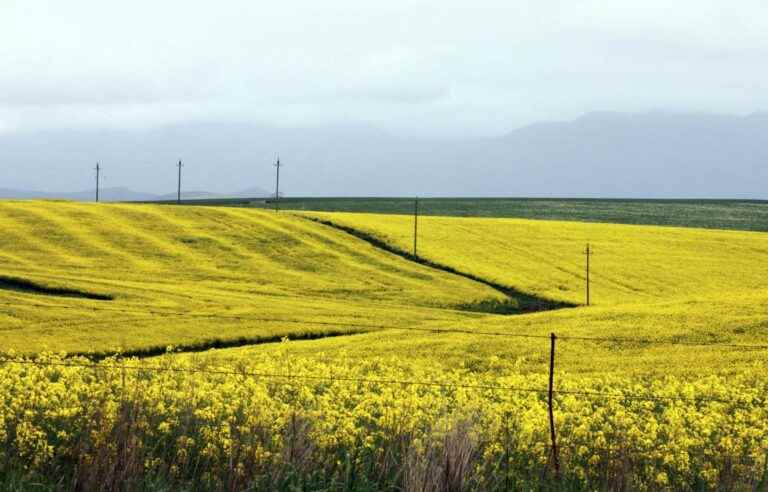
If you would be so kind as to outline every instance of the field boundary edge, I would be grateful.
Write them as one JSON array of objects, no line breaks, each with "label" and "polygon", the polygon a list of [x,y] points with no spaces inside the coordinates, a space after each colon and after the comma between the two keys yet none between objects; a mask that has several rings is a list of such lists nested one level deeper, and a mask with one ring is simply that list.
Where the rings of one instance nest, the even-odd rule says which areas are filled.
[{"label": "field boundary edge", "polygon": [[497,314],[518,314],[577,307],[579,304],[556,300],[527,293],[506,285],[466,272],[461,271],[454,268],[414,254],[388,243],[379,237],[359,229],[328,220],[301,214],[296,214],[301,218],[333,228],[346,233],[366,242],[376,248],[398,256],[406,260],[437,270],[462,277],[469,280],[483,284],[505,295],[508,299],[517,303],[518,309],[514,312],[498,311],[492,306],[488,309],[483,309],[484,302],[459,306],[465,310],[487,312]]}]

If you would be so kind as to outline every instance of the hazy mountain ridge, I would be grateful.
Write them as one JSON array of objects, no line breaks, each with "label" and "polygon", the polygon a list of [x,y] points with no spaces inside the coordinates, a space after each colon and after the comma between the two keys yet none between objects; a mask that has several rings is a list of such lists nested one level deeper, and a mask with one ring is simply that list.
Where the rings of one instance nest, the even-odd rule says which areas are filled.
[{"label": "hazy mountain ridge", "polygon": [[109,184],[162,196],[163,190],[174,190],[177,178],[175,164],[180,158],[184,161],[182,189],[203,189],[217,196],[233,196],[226,191],[247,188],[250,183],[272,190],[274,179],[274,161],[279,153],[284,167],[281,171],[281,189],[287,196],[306,195],[351,196],[372,195],[541,196],[753,198],[768,198],[768,148],[762,143],[768,139],[768,113],[757,112],[744,117],[712,114],[651,112],[634,114],[597,112],[566,122],[539,123],[520,128],[499,137],[456,141],[428,141],[398,137],[369,127],[281,128],[245,124],[217,123],[191,124],[143,130],[72,130],[0,135],[0,161],[12,171],[11,188],[30,188],[31,176],[37,177],[40,188],[87,189],[93,179],[90,169],[100,159]]},{"label": "hazy mountain ridge", "polygon": [[[37,191],[0,188],[0,199],[58,199],[80,201],[95,201],[95,189],[73,192]],[[174,200],[178,197],[176,193],[156,194],[142,192],[120,187],[100,189],[100,201],[110,202],[127,201],[141,201]],[[255,188],[232,193],[213,193],[205,191],[184,191],[181,195],[183,199],[226,198],[251,197],[256,198],[269,196],[266,191]]]}]

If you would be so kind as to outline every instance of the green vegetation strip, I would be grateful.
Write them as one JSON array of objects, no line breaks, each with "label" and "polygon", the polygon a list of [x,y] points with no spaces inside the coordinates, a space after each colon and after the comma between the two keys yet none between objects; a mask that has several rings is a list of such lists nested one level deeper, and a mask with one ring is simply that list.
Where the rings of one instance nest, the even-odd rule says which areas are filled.
[{"label": "green vegetation strip", "polygon": [[[84,357],[92,361],[99,361],[113,357],[138,358],[145,358],[154,357],[170,353],[190,353],[203,352],[213,349],[224,349],[266,344],[279,343],[287,339],[294,341],[307,340],[313,340],[362,334],[374,331],[371,329],[351,329],[347,330],[332,330],[321,332],[294,332],[264,336],[227,338],[217,338],[202,340],[198,342],[166,346],[151,346],[120,351],[91,351],[67,353],[67,358]],[[0,352],[0,357],[12,358],[10,354]],[[31,355],[29,359],[34,360],[38,355]]]},{"label": "green vegetation strip", "polygon": [[[633,199],[530,198],[422,198],[419,205],[419,213],[423,215],[469,217],[524,218],[531,219],[651,225],[756,231],[768,231],[768,201],[762,200]],[[321,198],[296,198],[281,198],[280,209],[304,211],[377,213],[407,215],[413,213],[414,198],[405,197],[379,198],[364,197],[358,198],[335,197]],[[261,199],[233,201],[211,201],[196,204],[267,208],[274,208],[272,201]]]}]

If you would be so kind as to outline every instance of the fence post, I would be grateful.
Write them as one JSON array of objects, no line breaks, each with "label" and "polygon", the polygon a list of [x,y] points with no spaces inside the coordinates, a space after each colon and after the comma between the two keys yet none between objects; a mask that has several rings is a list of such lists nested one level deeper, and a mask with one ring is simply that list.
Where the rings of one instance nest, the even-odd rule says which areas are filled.
[{"label": "fence post", "polygon": [[509,435],[509,419],[508,412],[504,412],[503,416],[504,420],[505,434],[505,441],[504,476],[504,488],[505,492],[507,492],[510,490],[509,485],[509,466],[510,458]]},{"label": "fence post", "polygon": [[555,479],[559,481],[560,475],[560,471],[558,451],[556,440],[556,435],[553,411],[553,384],[554,372],[555,350],[556,337],[554,333],[551,333],[551,341],[550,364],[549,375],[548,398],[548,407],[549,415],[550,433],[552,449],[553,462],[555,474]]}]

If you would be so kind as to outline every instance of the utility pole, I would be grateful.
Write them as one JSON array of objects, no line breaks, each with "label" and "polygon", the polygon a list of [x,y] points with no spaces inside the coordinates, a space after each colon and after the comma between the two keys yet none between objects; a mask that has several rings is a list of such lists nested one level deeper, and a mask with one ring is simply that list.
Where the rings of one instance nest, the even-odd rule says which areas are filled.
[{"label": "utility pole", "polygon": [[95,200],[98,204],[99,200],[99,195],[100,175],[100,164],[98,161],[95,168],[96,174],[96,185]]},{"label": "utility pole", "polygon": [[178,169],[178,174],[177,195],[177,204],[181,204],[181,170],[183,166],[182,162],[180,159],[177,165]]},{"label": "utility pole", "polygon": [[414,204],[414,227],[413,250],[413,256],[418,258],[417,250],[418,228],[419,199],[415,197]]},{"label": "utility pole", "polygon": [[275,211],[279,213],[279,201],[280,197],[279,193],[280,175],[280,169],[281,165],[280,160],[278,155],[276,162],[274,165],[276,168],[276,178],[275,201]]},{"label": "utility pole", "polygon": [[591,248],[589,243],[587,243],[584,253],[586,257],[586,305],[590,307],[590,258],[593,254],[593,250]]}]

